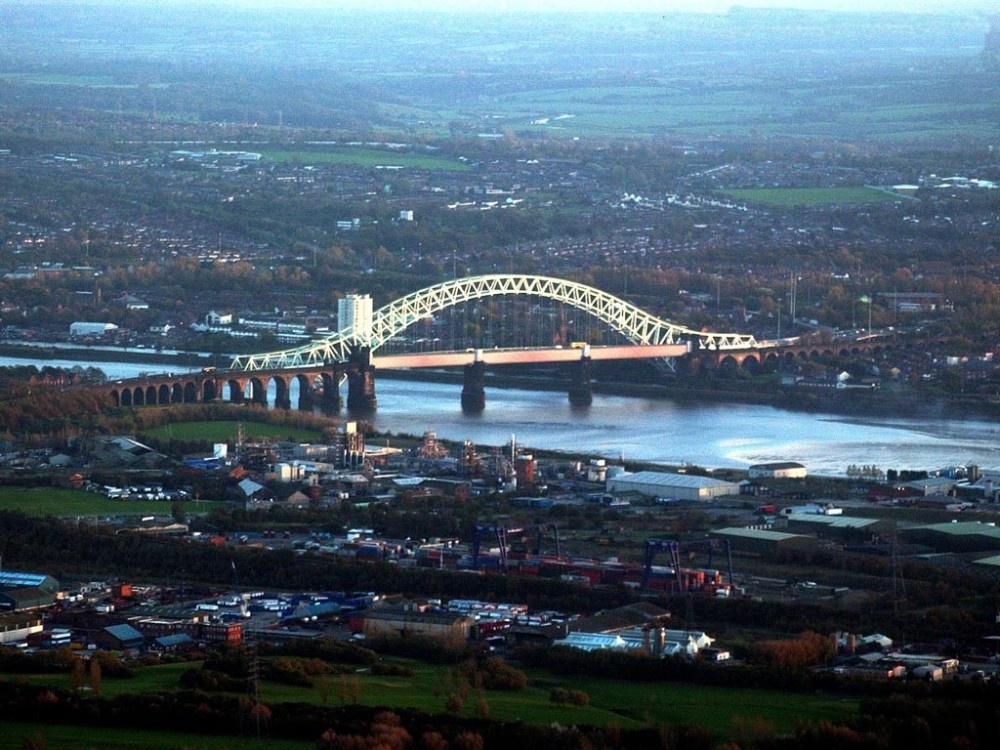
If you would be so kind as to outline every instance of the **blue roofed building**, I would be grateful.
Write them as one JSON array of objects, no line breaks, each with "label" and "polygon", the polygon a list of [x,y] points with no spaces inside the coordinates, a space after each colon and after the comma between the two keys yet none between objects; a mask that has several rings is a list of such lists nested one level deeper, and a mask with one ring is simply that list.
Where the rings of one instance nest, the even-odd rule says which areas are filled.
[{"label": "blue roofed building", "polygon": [[197,644],[190,634],[186,633],[178,633],[174,634],[155,638],[151,647],[154,650],[163,653],[172,653],[195,647]]},{"label": "blue roofed building", "polygon": [[99,632],[95,639],[99,645],[109,650],[124,651],[130,651],[141,650],[145,644],[145,636],[130,624],[120,624],[106,627]]},{"label": "blue roofed building", "polygon": [[53,606],[60,586],[57,580],[44,574],[30,573],[11,571],[0,571],[0,611],[21,611],[38,609]]}]

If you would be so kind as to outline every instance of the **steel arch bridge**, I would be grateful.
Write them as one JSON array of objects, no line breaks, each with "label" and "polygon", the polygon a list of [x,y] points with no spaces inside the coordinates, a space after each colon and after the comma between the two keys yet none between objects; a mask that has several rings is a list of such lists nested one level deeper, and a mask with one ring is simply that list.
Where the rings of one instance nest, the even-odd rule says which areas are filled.
[{"label": "steel arch bridge", "polygon": [[743,350],[757,348],[758,344],[752,335],[727,333],[708,333],[686,328],[652,315],[626,301],[590,286],[562,279],[533,275],[495,274],[462,278],[427,287],[381,307],[374,312],[370,330],[361,331],[350,327],[304,346],[262,354],[237,356],[229,369],[249,371],[307,367],[350,360],[352,353],[365,348],[373,352],[414,323],[454,305],[497,296],[531,296],[545,298],[572,306],[598,319],[636,345],[661,345],[691,341],[704,350]]}]

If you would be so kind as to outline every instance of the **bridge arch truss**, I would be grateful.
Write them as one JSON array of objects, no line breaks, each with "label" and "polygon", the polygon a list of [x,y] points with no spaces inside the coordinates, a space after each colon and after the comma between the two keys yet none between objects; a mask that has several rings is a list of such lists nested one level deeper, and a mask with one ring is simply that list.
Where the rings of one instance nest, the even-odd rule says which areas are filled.
[{"label": "bridge arch truss", "polygon": [[452,306],[492,297],[508,295],[542,297],[574,307],[594,317],[636,345],[661,345],[691,341],[700,349],[719,350],[756,348],[757,343],[751,335],[726,333],[709,333],[692,330],[652,315],[626,301],[590,286],[567,280],[535,275],[496,274],[467,277],[450,281],[419,290],[384,306],[374,312],[370,332],[349,328],[301,347],[263,354],[239,356],[233,360],[231,370],[253,370],[317,366],[324,363],[349,361],[356,350],[365,348],[373,352],[414,323]]}]

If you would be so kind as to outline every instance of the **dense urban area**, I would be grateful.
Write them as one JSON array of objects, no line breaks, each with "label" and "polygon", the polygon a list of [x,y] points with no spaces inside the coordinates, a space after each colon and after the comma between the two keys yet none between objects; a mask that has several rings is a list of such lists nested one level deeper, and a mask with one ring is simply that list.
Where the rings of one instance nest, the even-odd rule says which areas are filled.
[{"label": "dense urban area", "polygon": [[[560,449],[443,439],[431,422],[420,435],[379,433],[369,413],[320,399],[321,379],[297,385],[299,402],[252,390],[206,396],[237,356],[300,347],[338,333],[358,299],[380,307],[428,287],[485,275],[537,275],[590,286],[692,333],[728,333],[783,356],[731,356],[712,350],[664,362],[594,363],[592,389],[636,398],[759,403],[794,410],[993,420],[1000,409],[1000,22],[980,15],[844,14],[735,8],[723,14],[423,15],[167,6],[165,10],[7,2],[0,12],[0,467],[0,748],[266,748],[480,750],[510,746],[580,749],[993,748],[1000,742],[1000,466],[852,464],[836,475],[817,474],[794,456],[742,466],[667,465],[581,451],[569,430]],[[627,342],[584,310],[541,296],[469,300],[418,320],[384,347],[398,354],[543,348],[578,351]],[[497,366],[491,386],[550,387],[566,374],[550,366]],[[147,367],[146,378],[112,378],[99,366],[118,363]]]}]

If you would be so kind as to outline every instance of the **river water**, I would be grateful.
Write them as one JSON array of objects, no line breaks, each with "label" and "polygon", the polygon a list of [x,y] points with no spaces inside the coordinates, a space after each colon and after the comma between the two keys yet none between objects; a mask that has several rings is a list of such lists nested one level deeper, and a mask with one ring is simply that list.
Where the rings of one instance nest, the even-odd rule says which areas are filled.
[{"label": "river water", "polygon": [[520,445],[674,464],[690,463],[708,467],[745,467],[756,462],[799,461],[813,473],[843,475],[849,465],[875,465],[882,469],[933,469],[974,463],[984,468],[1000,467],[1000,429],[995,423],[978,420],[934,420],[885,417],[861,417],[786,411],[763,405],[722,403],[690,403],[595,394],[592,406],[584,410],[569,406],[566,393],[499,389],[487,389],[486,410],[480,415],[463,415],[459,404],[460,386],[383,379],[377,383],[379,409],[373,421],[379,430],[415,434],[434,429],[440,437],[457,440],[468,439],[479,445],[504,444],[514,436]]},{"label": "river water", "polygon": [[[673,401],[594,394],[593,404],[584,410],[570,406],[565,392],[486,388],[486,410],[480,415],[463,415],[459,401],[461,385],[386,379],[377,380],[378,411],[371,420],[379,431],[420,435],[429,429],[448,440],[470,440],[479,446],[508,444],[512,436],[525,448],[561,450],[606,457],[678,464],[689,463],[707,467],[744,467],[757,462],[798,461],[815,474],[843,475],[849,465],[875,465],[882,469],[933,469],[972,464],[988,469],[1000,469],[1000,424],[984,420],[941,420],[874,415],[860,417],[780,410],[766,405],[721,403],[678,403]],[[99,367],[111,380],[181,367],[141,364],[16,359],[0,357],[0,366],[19,364]]]}]

